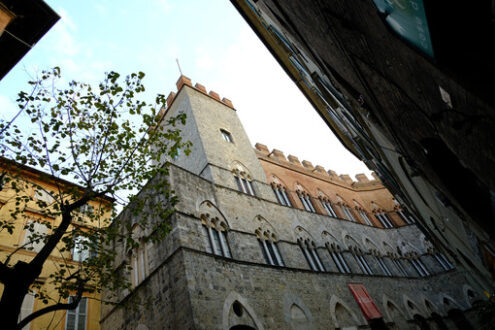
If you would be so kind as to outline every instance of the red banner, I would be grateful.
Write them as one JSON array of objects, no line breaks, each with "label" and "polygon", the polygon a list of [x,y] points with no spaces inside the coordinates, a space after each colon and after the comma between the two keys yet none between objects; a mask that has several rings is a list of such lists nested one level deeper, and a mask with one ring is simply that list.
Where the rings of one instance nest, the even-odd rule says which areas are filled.
[{"label": "red banner", "polygon": [[366,319],[369,320],[383,317],[379,310],[372,298],[369,294],[364,285],[356,283],[347,283],[348,286],[361,309]]}]

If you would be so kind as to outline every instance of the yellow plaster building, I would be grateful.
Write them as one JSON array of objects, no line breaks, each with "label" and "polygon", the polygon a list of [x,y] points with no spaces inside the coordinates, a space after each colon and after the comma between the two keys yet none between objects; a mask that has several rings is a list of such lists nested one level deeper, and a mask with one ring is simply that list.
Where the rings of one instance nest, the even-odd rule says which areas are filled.
[{"label": "yellow plaster building", "polygon": [[[37,201],[43,201],[50,205],[53,201],[53,197],[47,192],[55,192],[59,188],[67,189],[82,188],[70,182],[52,176],[30,167],[21,165],[12,161],[2,158],[0,162],[0,174],[2,175],[0,195],[0,219],[10,221],[12,225],[12,233],[6,228],[0,231],[0,260],[5,263],[10,258],[8,264],[12,266],[18,261],[30,262],[43,246],[43,243],[30,243],[30,235],[34,232],[41,234],[49,234],[59,224],[62,218],[44,215]],[[100,294],[84,292],[79,307],[72,311],[58,311],[45,314],[33,320],[25,329],[54,329],[77,330],[89,329],[94,330],[100,329],[99,323],[100,317]],[[60,264],[67,263],[76,267],[82,261],[89,256],[88,250],[78,249],[77,245],[72,251],[60,252],[64,245],[60,242],[45,263],[41,275],[36,281],[37,287],[31,290],[37,291],[41,290],[54,299],[49,301],[47,305],[32,293],[27,295],[24,299],[20,315],[20,321],[33,312],[59,302],[67,302],[63,299],[58,302],[59,296],[49,278],[50,274],[54,273]],[[102,222],[102,217],[90,217],[83,214],[102,214],[104,219],[110,218],[110,211],[112,202],[112,198],[104,198],[97,201],[91,201],[79,212],[81,216],[75,216],[76,220],[72,222],[70,230],[76,227],[83,231]],[[22,205],[22,214],[13,220],[11,213],[15,208],[16,199],[19,195],[12,187],[12,180],[5,180],[6,177],[14,178],[18,184],[23,184],[27,188],[21,193],[33,199]],[[0,294],[3,290],[3,286],[0,282]]]}]

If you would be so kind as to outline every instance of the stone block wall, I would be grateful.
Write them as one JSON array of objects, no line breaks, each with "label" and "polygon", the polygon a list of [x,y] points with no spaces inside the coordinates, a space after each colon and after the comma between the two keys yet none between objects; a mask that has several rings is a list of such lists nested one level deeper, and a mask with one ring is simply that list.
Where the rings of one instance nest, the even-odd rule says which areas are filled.
[{"label": "stone block wall", "polygon": [[[424,299],[430,300],[443,316],[442,298],[446,295],[463,309],[470,307],[464,302],[466,282],[462,274],[455,271],[444,272],[427,253],[416,226],[383,229],[282,206],[275,202],[247,195],[229,187],[221,186],[176,166],[170,166],[170,182],[180,201],[171,224],[173,229],[163,242],[148,245],[146,250],[148,277],[131,292],[123,292],[119,298],[125,300],[137,296],[153,303],[149,309],[142,308],[137,312],[107,306],[103,313],[102,329],[135,329],[139,323],[151,329],[193,328],[198,329],[227,329],[234,324],[247,324],[259,329],[283,328],[326,329],[339,326],[364,325],[365,321],[347,286],[348,282],[363,283],[384,315],[385,320],[392,321],[395,310],[389,312],[388,301],[397,307],[404,320],[393,320],[408,327],[414,313],[429,316],[424,306]],[[406,242],[407,248],[416,250],[433,275],[425,278],[414,277],[415,272],[406,260],[402,258],[403,266],[408,269],[409,277],[398,277],[398,271],[388,257],[383,258],[396,277],[383,276],[372,255],[366,253],[367,240],[372,242],[385,254],[384,242],[394,249]],[[228,225],[227,238],[233,258],[214,256],[202,219],[206,211],[220,215]],[[255,232],[259,226],[269,226],[277,237],[277,244],[286,267],[271,266],[265,263]],[[319,256],[327,272],[311,271],[298,243],[294,228],[302,226],[313,238]],[[329,233],[342,247],[344,256],[353,274],[340,274],[326,246],[324,232]],[[351,236],[362,248],[366,258],[375,275],[363,275],[347,246],[346,235]],[[119,263],[128,263],[128,253],[124,247],[116,245],[120,255]],[[235,313],[232,306],[236,300],[242,305],[240,316]],[[204,200],[211,203],[210,209],[204,207]],[[410,300],[415,307],[408,306],[406,300]]]}]

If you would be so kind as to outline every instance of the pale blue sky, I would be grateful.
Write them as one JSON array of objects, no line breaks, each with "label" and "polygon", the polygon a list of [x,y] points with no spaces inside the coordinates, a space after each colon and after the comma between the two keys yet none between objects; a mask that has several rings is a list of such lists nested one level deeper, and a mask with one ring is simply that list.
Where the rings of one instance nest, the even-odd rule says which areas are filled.
[{"label": "pale blue sky", "polygon": [[175,91],[175,83],[179,75],[175,59],[179,58],[183,73],[194,83],[198,82],[232,101],[253,145],[257,142],[284,151],[285,155],[291,154],[342,174],[370,173],[364,165],[345,150],[241,17],[230,2],[225,0],[151,0],[145,1],[115,0],[83,1],[49,0],[47,2],[62,18],[0,83],[0,116],[7,120],[15,110],[15,100],[18,91],[28,89],[26,82],[35,71],[59,65],[65,78],[97,83],[104,72],[112,70],[124,74],[140,71],[146,72],[145,84],[148,97],[153,98],[158,93],[167,95],[171,91]]}]

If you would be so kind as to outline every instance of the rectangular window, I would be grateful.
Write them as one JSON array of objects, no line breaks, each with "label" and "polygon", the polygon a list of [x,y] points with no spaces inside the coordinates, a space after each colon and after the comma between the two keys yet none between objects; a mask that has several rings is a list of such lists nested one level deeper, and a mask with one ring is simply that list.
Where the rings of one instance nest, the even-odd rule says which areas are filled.
[{"label": "rectangular window", "polygon": [[[34,293],[30,292],[29,293],[25,295],[21,306],[21,310],[18,318],[18,322],[22,321],[22,320],[28,316],[33,312],[34,300]],[[28,323],[27,325],[22,328],[22,330],[29,330],[30,328],[30,324],[32,323]]]},{"label": "rectangular window", "polygon": [[34,198],[47,203],[48,204],[50,204],[54,202],[55,200],[48,192],[42,189],[38,189],[35,191]]},{"label": "rectangular window", "polygon": [[44,237],[46,237],[48,230],[47,226],[39,222],[35,221],[29,220],[26,225],[27,228],[25,234],[23,244],[26,248],[35,252],[39,252],[43,248],[44,244]]},{"label": "rectangular window", "polygon": [[88,259],[90,255],[88,243],[89,243],[89,239],[87,237],[81,236],[76,236],[74,239],[74,246],[71,252],[72,254],[72,259],[75,261],[81,262],[86,260]]},{"label": "rectangular window", "polygon": [[94,214],[94,207],[92,205],[86,204],[84,205],[82,205],[79,209],[80,212],[85,214],[92,215]]},{"label": "rectangular window", "polygon": [[[82,297],[76,309],[72,310],[67,310],[66,315],[66,321],[65,330],[86,330],[87,306],[87,297]],[[71,303],[76,296],[69,296],[69,303]]]}]

